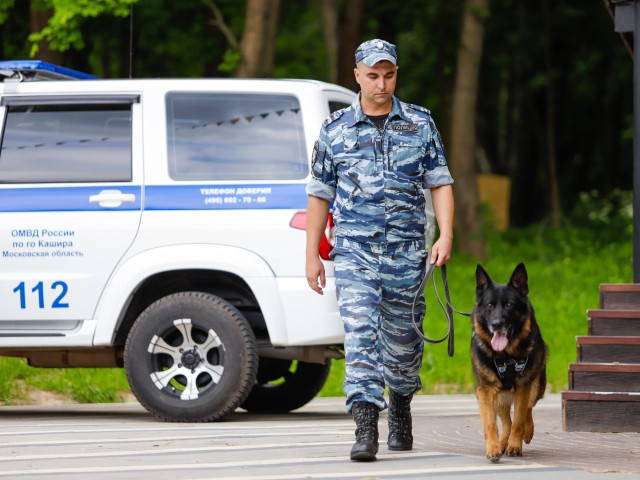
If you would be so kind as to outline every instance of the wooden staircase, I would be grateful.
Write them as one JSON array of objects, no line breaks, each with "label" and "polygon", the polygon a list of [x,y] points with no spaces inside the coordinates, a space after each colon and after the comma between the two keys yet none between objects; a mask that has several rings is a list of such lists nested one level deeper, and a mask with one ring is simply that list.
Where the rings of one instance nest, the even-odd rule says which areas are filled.
[{"label": "wooden staircase", "polygon": [[640,284],[600,284],[600,309],[587,311],[588,321],[588,336],[577,336],[577,362],[569,365],[569,391],[562,393],[563,429],[567,431],[616,432],[640,432]]}]

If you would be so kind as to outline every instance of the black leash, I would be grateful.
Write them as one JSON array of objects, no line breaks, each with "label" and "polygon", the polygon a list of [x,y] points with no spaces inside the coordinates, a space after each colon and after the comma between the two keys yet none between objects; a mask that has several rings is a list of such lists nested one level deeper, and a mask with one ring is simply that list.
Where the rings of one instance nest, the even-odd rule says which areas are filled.
[{"label": "black leash", "polygon": [[[454,312],[464,316],[471,316],[471,312],[462,312],[454,308],[451,304],[448,283],[446,264],[440,267],[444,292],[446,301],[446,307],[439,295],[435,278],[433,275],[436,265],[430,263],[431,252],[428,253],[427,260],[427,269],[414,297],[412,307],[412,320],[414,329],[422,340],[429,343],[434,344],[441,343],[448,338],[448,354],[451,358],[454,354],[454,321],[453,314]],[[419,296],[423,293],[429,278],[433,278],[433,282],[436,298],[447,319],[448,325],[448,331],[441,339],[431,339],[424,334],[418,326],[415,317],[415,309]],[[425,319],[427,309],[425,299]]]}]

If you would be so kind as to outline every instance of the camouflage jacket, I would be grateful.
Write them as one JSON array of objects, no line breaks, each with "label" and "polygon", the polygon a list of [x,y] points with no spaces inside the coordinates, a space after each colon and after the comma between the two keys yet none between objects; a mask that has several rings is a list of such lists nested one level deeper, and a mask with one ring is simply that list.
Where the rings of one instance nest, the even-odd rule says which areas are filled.
[{"label": "camouflage jacket", "polygon": [[439,133],[429,111],[422,107],[405,103],[393,96],[393,107],[381,132],[362,111],[358,97],[350,107],[332,113],[323,123],[312,157],[312,176],[307,186],[307,193],[333,202],[333,211],[336,228],[336,242],[358,243],[364,246],[382,245],[400,242],[416,242],[424,248],[426,216],[423,190],[453,183],[447,164]]}]

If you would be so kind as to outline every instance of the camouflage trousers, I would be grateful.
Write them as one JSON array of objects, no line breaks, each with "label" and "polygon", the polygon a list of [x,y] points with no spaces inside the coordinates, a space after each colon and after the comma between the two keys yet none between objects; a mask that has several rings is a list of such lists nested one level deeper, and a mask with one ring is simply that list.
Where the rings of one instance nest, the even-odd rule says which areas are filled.
[{"label": "camouflage trousers", "polygon": [[[383,396],[385,385],[400,395],[413,394],[421,389],[420,372],[423,350],[423,342],[415,331],[411,319],[413,298],[425,272],[427,252],[424,248],[418,249],[411,243],[398,244],[392,248],[378,249],[367,246],[363,248],[347,248],[343,245],[334,251],[336,289],[340,314],[344,323],[345,335],[346,373],[343,388],[347,397],[346,410],[350,414],[353,402],[363,401],[375,404],[382,410],[388,406]],[[416,304],[416,320],[419,326],[424,314],[424,294]]]}]

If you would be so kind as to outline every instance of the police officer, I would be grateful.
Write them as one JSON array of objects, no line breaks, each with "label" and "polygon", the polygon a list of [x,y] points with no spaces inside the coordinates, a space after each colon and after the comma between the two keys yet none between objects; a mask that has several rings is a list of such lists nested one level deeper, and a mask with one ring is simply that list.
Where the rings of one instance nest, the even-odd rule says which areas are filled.
[{"label": "police officer", "polygon": [[[413,299],[426,269],[427,254],[425,238],[426,217],[424,189],[429,189],[440,234],[431,249],[431,262],[441,267],[451,257],[454,203],[450,175],[440,137],[429,110],[399,101],[394,95],[398,71],[396,47],[384,40],[376,39],[363,42],[355,52],[355,78],[360,87],[359,96],[351,106],[331,114],[323,124],[313,152],[312,177],[308,185],[306,275],[311,288],[321,295],[325,286],[325,273],[318,249],[332,202],[335,225],[335,245],[332,251],[339,310],[344,323],[346,367],[344,387],[347,413],[352,413],[356,423],[356,441],[351,451],[351,459],[357,461],[374,461],[378,448],[378,412],[388,407],[383,395],[385,386],[389,387],[389,426],[388,449],[393,450],[411,450],[413,445],[410,405],[413,394],[421,389],[419,373],[424,345],[414,330],[411,317]],[[421,319],[424,313],[424,298],[422,294],[418,307]]]}]

